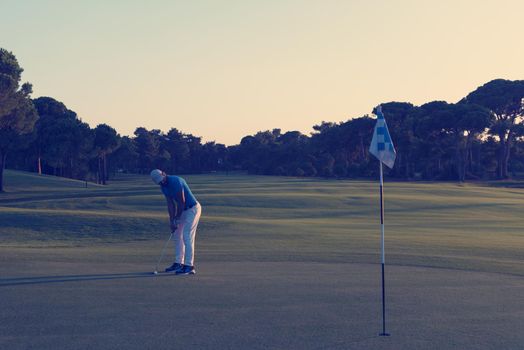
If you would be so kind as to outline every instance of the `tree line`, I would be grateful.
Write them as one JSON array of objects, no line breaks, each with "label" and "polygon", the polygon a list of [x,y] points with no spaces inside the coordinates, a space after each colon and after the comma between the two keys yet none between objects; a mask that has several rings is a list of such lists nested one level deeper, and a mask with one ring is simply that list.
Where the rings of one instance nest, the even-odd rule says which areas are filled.
[{"label": "tree line", "polygon": [[[228,146],[213,142],[202,142],[202,138],[173,128],[166,132],[138,127],[132,136],[121,136],[110,125],[102,124],[92,128],[61,102],[49,97],[31,98],[32,86],[28,83],[21,83],[22,70],[12,52],[0,48],[0,191],[3,191],[3,171],[5,167],[98,182],[104,185],[115,172],[147,173],[153,168],[161,168],[168,172],[177,174],[240,170],[253,174],[289,176],[313,176],[351,178],[363,178],[377,175],[377,163],[367,152],[371,141],[375,120],[367,115],[339,123],[323,122],[314,126],[310,136],[296,131],[283,132],[279,129],[263,131],[242,138],[238,145]],[[382,103],[382,107],[397,153],[397,162],[387,175],[400,179],[443,180],[504,179],[524,171],[524,81],[496,79],[481,86],[456,103],[434,101],[418,106],[405,102]]]}]

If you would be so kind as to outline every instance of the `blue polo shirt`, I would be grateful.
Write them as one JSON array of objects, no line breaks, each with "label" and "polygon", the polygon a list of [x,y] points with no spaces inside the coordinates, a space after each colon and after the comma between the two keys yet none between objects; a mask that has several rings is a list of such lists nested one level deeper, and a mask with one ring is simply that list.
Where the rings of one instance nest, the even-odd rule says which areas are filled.
[{"label": "blue polo shirt", "polygon": [[197,204],[197,201],[186,182],[183,178],[177,176],[171,175],[167,175],[167,184],[160,186],[163,193],[166,197],[170,197],[176,200],[177,196],[175,195],[181,191],[185,192],[184,193],[185,201],[186,201],[184,210]]}]

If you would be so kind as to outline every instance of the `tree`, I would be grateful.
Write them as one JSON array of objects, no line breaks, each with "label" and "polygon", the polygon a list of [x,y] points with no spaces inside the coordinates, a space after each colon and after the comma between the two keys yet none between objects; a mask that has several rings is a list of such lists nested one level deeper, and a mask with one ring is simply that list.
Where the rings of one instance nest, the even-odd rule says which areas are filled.
[{"label": "tree", "polygon": [[136,172],[137,166],[138,154],[136,150],[136,146],[132,139],[127,136],[123,136],[119,141],[120,146],[112,153],[110,157],[113,163],[119,171],[128,173],[132,172]]},{"label": "tree", "polygon": [[190,149],[188,143],[186,142],[184,134],[177,129],[173,128],[169,130],[166,136],[165,143],[165,148],[168,152],[170,156],[170,166],[168,170],[174,173],[183,173],[189,168],[190,164],[189,160],[190,158]]},{"label": "tree", "polygon": [[108,178],[107,163],[107,156],[117,149],[119,145],[119,136],[115,129],[105,124],[99,124],[94,130],[94,144],[95,150],[97,154],[98,160],[98,182],[106,186]]},{"label": "tree", "polygon": [[415,167],[413,158],[414,154],[413,149],[413,143],[416,142],[414,132],[415,119],[412,117],[418,108],[409,103],[403,102],[389,102],[381,105],[385,117],[393,140],[397,155],[395,166],[389,173],[398,177],[409,178],[413,177],[413,172]]},{"label": "tree", "polygon": [[21,74],[23,70],[18,64],[15,56],[10,52],[4,49],[0,48],[0,192],[4,191],[3,178],[3,174],[8,152],[17,145],[20,136],[31,132],[38,117],[35,109],[30,99],[32,88],[29,83],[25,83],[20,87]]},{"label": "tree", "polygon": [[150,132],[146,128],[140,127],[135,130],[134,134],[135,136],[134,140],[136,148],[136,152],[138,153],[138,165],[137,169],[139,173],[147,173],[154,168],[156,164],[155,160],[159,152],[160,142],[159,131],[155,132],[154,130]]},{"label": "tree", "polygon": [[340,123],[330,123],[322,122],[322,124],[313,127],[317,132],[312,134],[311,143],[311,151],[317,160],[316,167],[319,173],[324,176],[329,176],[364,175],[369,162],[367,149],[371,140],[373,129],[375,121],[365,115],[364,117],[356,118]]},{"label": "tree", "polygon": [[454,107],[456,120],[454,125],[451,129],[455,137],[457,161],[457,173],[460,181],[465,181],[469,171],[469,176],[478,178],[481,174],[474,175],[474,169],[473,146],[475,142],[479,141],[479,138],[492,123],[492,116],[489,110],[481,106],[473,104],[467,105],[455,104]]},{"label": "tree", "polygon": [[202,155],[201,160],[201,164],[200,171],[206,171],[227,170],[227,151],[225,145],[221,144],[217,144],[214,142],[207,142],[202,146],[201,153]]},{"label": "tree", "polygon": [[6,116],[19,104],[19,98],[18,94],[21,77],[23,70],[19,65],[17,60],[14,54],[0,47],[0,120],[5,116]]},{"label": "tree", "polygon": [[416,132],[421,148],[427,150],[418,163],[427,165],[434,161],[434,172],[432,178],[449,178],[456,177],[460,182],[465,181],[467,168],[472,142],[490,126],[491,119],[490,111],[480,106],[472,104],[449,104],[443,101],[434,101],[421,106],[414,115],[416,122]]},{"label": "tree", "polygon": [[460,103],[473,104],[477,104],[487,108],[493,113],[494,119],[489,131],[490,134],[498,137],[499,147],[497,158],[497,174],[499,178],[508,178],[508,166],[511,150],[517,138],[522,130],[519,126],[522,122],[522,118],[524,115],[524,81],[513,81],[500,79],[496,79],[485,84],[469,94]]},{"label": "tree", "polygon": [[289,131],[283,134],[281,134],[279,129],[274,129],[272,133],[274,135],[278,135],[276,139],[268,148],[268,154],[265,174],[277,174],[281,172],[281,169],[287,169],[287,174],[292,175],[297,163],[303,169],[306,176],[314,176],[317,174],[317,170],[313,164],[316,160],[314,157],[308,157],[309,138],[298,131]]},{"label": "tree", "polygon": [[189,150],[190,156],[189,161],[190,159],[189,166],[187,172],[197,173],[201,171],[202,167],[201,161],[202,151],[201,137],[198,137],[191,134],[185,134],[184,139],[187,145]]},{"label": "tree", "polygon": [[35,140],[32,148],[35,153],[38,171],[41,175],[46,169],[54,175],[64,176],[68,176],[72,178],[85,178],[88,170],[87,164],[92,152],[93,146],[93,136],[92,131],[87,124],[78,119],[76,113],[70,110],[61,102],[49,97],[40,97],[33,101],[40,117],[36,124],[35,133]]}]

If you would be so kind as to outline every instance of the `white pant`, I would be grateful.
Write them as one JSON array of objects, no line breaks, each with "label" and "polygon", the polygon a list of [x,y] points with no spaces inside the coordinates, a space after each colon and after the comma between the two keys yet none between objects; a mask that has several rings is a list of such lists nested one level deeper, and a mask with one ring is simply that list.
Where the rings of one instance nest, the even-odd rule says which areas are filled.
[{"label": "white pant", "polygon": [[175,255],[175,260],[177,263],[194,266],[194,253],[195,237],[197,228],[201,214],[201,205],[198,203],[191,208],[184,211],[181,215],[179,220],[177,220],[178,227],[174,233]]}]

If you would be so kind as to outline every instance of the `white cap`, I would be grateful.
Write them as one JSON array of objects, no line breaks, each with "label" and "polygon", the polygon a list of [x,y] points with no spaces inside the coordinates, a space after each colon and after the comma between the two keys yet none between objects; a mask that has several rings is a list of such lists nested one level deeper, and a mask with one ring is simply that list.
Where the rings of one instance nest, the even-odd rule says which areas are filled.
[{"label": "white cap", "polygon": [[159,184],[163,181],[164,177],[163,173],[162,171],[158,169],[155,169],[151,171],[150,175],[152,179],[153,182],[158,185]]}]

